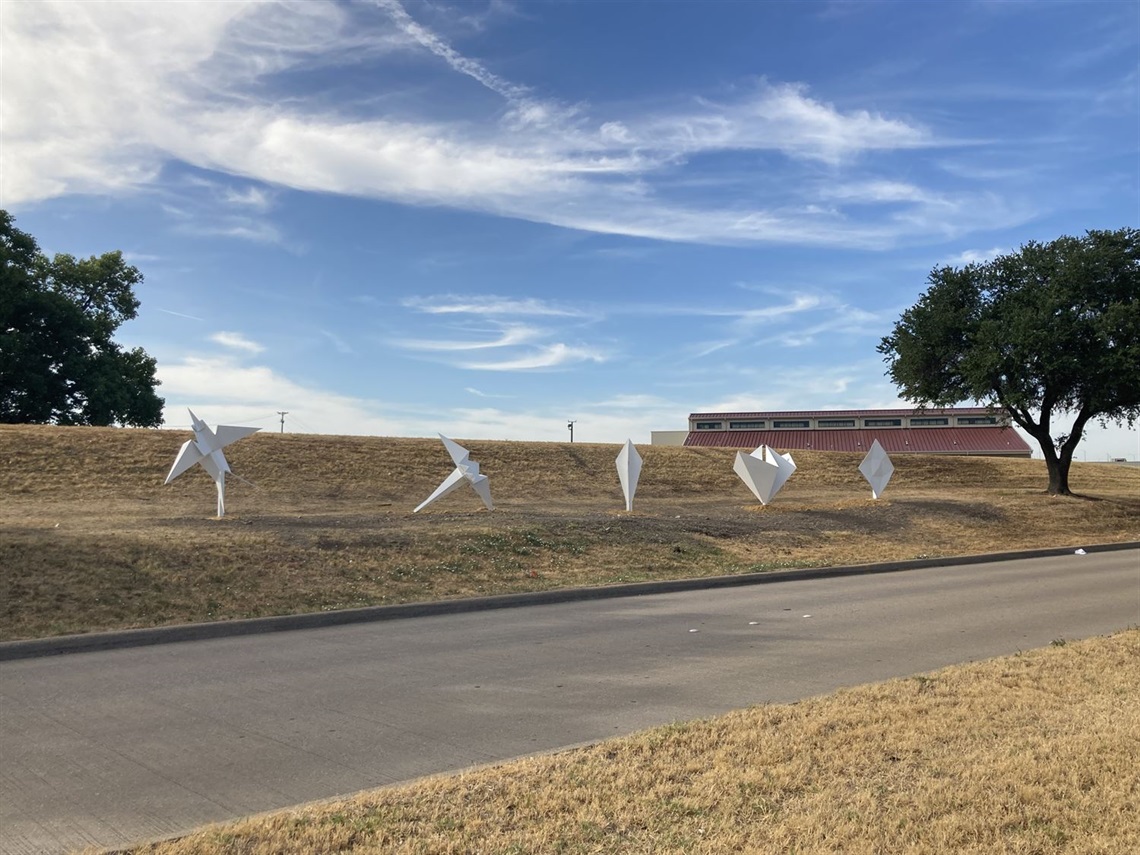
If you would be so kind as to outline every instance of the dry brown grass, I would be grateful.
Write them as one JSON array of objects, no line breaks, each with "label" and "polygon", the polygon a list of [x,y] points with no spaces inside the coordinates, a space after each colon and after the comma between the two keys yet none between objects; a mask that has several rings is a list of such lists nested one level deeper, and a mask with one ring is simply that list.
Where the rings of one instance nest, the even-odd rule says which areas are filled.
[{"label": "dry brown grass", "polygon": [[1140,629],[1055,647],[850,690],[792,705],[762,706],[714,719],[664,727],[552,756],[543,756],[213,827],[178,841],[133,850],[152,855],[301,855],[305,853],[724,853],[728,852],[863,853],[1137,853],[1140,841]]},{"label": "dry brown grass", "polygon": [[460,490],[418,515],[410,512],[452,468],[439,440],[259,434],[226,449],[234,470],[257,486],[229,481],[226,519],[213,519],[213,483],[197,468],[167,487],[161,483],[185,434],[160,431],[0,426],[0,638],[7,639],[597,584],[1140,539],[1140,469],[1075,463],[1071,483],[1084,498],[1048,498],[1042,462],[989,458],[901,457],[885,500],[874,502],[857,471],[859,455],[797,451],[799,470],[772,505],[762,509],[732,472],[732,450],[642,447],[645,464],[633,514],[624,512],[614,464],[616,445],[472,441],[465,443],[490,477],[497,510],[487,514],[471,490]]}]

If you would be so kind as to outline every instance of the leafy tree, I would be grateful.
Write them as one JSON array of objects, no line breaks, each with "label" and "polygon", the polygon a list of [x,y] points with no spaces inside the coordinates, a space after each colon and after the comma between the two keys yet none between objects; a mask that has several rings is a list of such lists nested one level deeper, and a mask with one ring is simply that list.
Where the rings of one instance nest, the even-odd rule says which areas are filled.
[{"label": "leafy tree", "polygon": [[111,339],[120,324],[136,317],[139,304],[132,289],[144,280],[138,269],[125,263],[118,250],[84,260],[62,253],[50,259],[41,252],[34,238],[16,228],[9,212],[0,210],[0,423],[53,423],[65,425],[128,425],[151,427],[161,424],[163,400],[156,395],[155,361],[140,348],[126,350]]},{"label": "leafy tree", "polygon": [[[1064,236],[1046,244],[1030,242],[1017,251],[982,264],[934,269],[928,276],[929,288],[914,306],[906,310],[877,348],[889,365],[888,373],[906,399],[921,405],[945,406],[971,400],[1002,409],[1040,444],[1048,468],[1048,493],[1069,495],[1069,472],[1073,454],[1090,419],[1132,426],[1140,415],[1140,229],[1125,228],[1114,231],[1088,231],[1083,238]],[[1052,420],[1063,412],[1075,415],[1069,435],[1052,436]]]}]

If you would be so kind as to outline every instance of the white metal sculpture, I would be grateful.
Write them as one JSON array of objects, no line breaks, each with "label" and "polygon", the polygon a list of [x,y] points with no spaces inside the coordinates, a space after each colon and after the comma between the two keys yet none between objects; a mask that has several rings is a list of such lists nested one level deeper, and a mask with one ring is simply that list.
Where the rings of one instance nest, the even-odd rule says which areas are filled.
[{"label": "white metal sculpture", "polygon": [[626,505],[626,511],[632,511],[633,501],[642,467],[642,458],[630,439],[622,448],[615,461]]},{"label": "white metal sculpture", "polygon": [[200,464],[214,480],[217,488],[217,515],[220,519],[225,514],[224,495],[226,473],[233,473],[222,451],[225,446],[254,433],[261,429],[256,427],[219,426],[215,432],[189,409],[194,437],[183,444],[164,483],[168,484],[196,464]]},{"label": "white metal sculpture", "polygon": [[790,453],[780,454],[767,446],[762,445],[749,454],[738,452],[733,467],[736,473],[762,504],[767,505],[796,470],[796,465]]},{"label": "white metal sculpture", "polygon": [[872,489],[872,499],[878,499],[885,489],[894,471],[894,467],[887,453],[876,439],[858,469],[869,483]]},{"label": "white metal sculpture", "polygon": [[493,509],[488,477],[479,473],[479,464],[470,459],[469,451],[440,433],[441,439],[455,464],[456,468],[427,499],[414,509],[413,513],[418,512],[431,503],[455,490],[465,481],[469,483],[482,500],[488,511]]}]

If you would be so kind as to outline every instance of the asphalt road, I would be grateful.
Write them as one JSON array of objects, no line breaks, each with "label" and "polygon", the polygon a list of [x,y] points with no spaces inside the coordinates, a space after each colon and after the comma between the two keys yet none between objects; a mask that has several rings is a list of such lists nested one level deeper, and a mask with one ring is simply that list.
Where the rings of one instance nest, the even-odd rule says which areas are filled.
[{"label": "asphalt road", "polygon": [[758,703],[789,701],[850,686],[1140,625],[1140,551],[1131,550],[611,600],[570,603],[32,659],[0,663],[0,853],[51,853],[87,845],[110,847],[178,834],[202,824],[606,737],[676,720],[709,715]]}]

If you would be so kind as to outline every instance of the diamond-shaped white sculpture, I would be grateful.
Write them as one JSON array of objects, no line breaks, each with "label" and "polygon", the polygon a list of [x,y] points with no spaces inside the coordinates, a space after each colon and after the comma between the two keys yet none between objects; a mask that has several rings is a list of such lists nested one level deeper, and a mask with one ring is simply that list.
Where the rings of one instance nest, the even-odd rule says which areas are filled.
[{"label": "diamond-shaped white sculpture", "polygon": [[642,467],[642,459],[631,440],[627,440],[616,458],[616,466],[626,504],[626,511],[632,511],[633,500]]},{"label": "diamond-shaped white sculpture", "polygon": [[479,496],[488,510],[493,510],[488,477],[479,473],[479,464],[469,459],[469,451],[440,433],[441,439],[456,466],[454,470],[427,499],[414,509],[414,514],[438,499],[452,492],[467,481]]},{"label": "diamond-shaped white sculpture", "polygon": [[191,415],[194,438],[184,443],[164,483],[168,484],[196,464],[200,464],[214,480],[217,488],[217,517],[223,517],[225,510],[224,501],[225,475],[232,472],[222,450],[226,446],[261,429],[256,427],[219,426],[215,432],[191,410],[187,410]]},{"label": "diamond-shaped white sculpture", "polygon": [[736,473],[762,504],[768,504],[795,471],[797,467],[790,453],[780,454],[767,446],[762,445],[749,454],[738,452],[733,467]]},{"label": "diamond-shaped white sculpture", "polygon": [[871,486],[873,499],[878,499],[885,489],[894,471],[893,463],[876,438],[858,469]]}]

